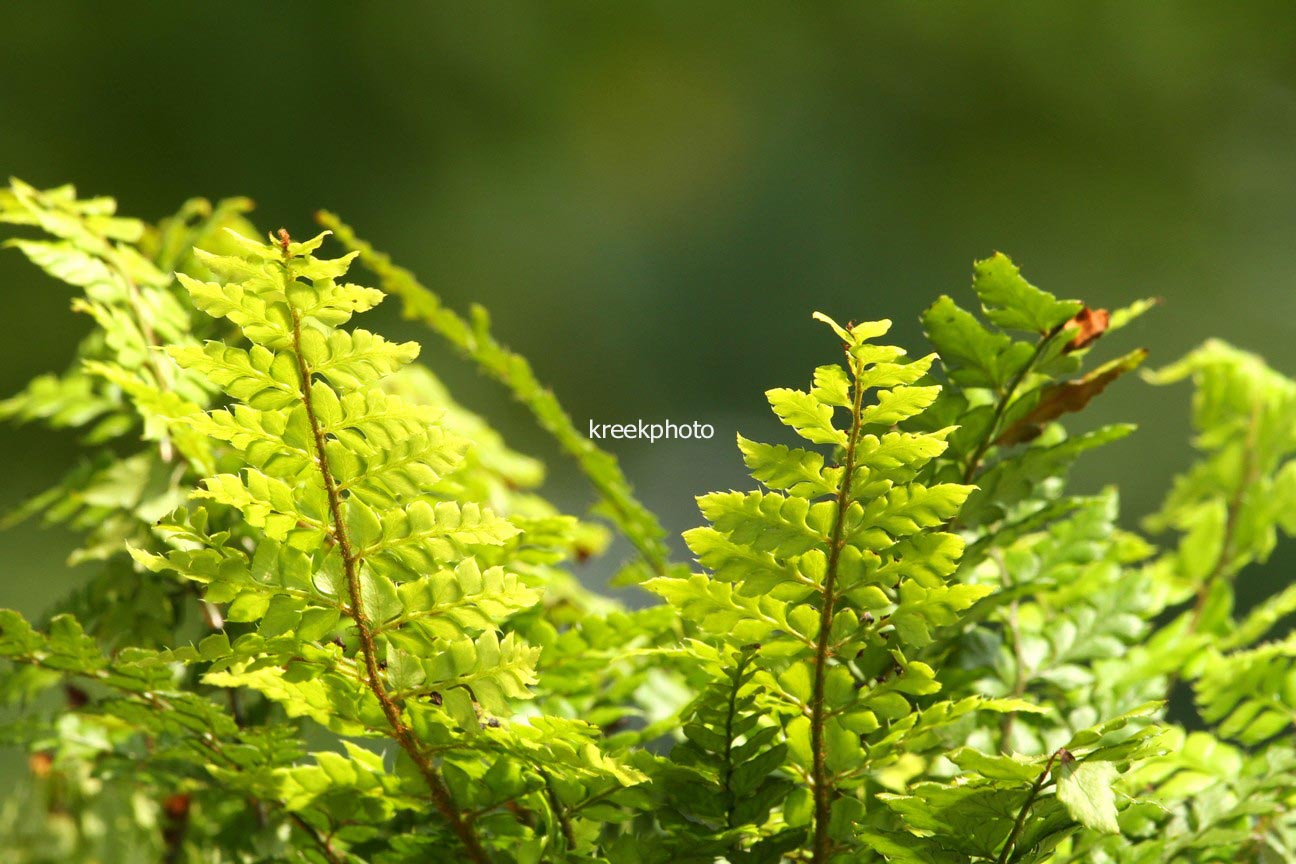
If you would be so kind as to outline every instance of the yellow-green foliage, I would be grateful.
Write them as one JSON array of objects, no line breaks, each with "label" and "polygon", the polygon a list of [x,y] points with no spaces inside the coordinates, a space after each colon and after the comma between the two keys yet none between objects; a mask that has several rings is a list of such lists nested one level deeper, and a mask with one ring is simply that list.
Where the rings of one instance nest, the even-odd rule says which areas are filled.
[{"label": "yellow-green foliage", "polygon": [[[13,862],[608,862],[612,864],[831,862],[1117,862],[1287,860],[1294,856],[1296,642],[1266,639],[1296,607],[1296,587],[1239,616],[1234,586],[1296,526],[1296,385],[1251,356],[1214,341],[1150,378],[1160,384],[1192,377],[1198,462],[1180,477],[1146,530],[1179,535],[1164,549],[1120,525],[1118,492],[1069,494],[1066,472],[1081,454],[1130,435],[1128,424],[1069,434],[1065,421],[1145,360],[1139,349],[1084,367],[1149,301],[1109,314],[1034,288],[1002,254],[975,264],[977,314],[942,296],[922,315],[932,352],[915,358],[883,341],[889,321],[841,324],[824,315],[825,357],[805,388],[766,391],[786,441],[736,440],[755,488],[700,495],[703,526],[684,533],[693,564],[672,560],[659,520],[639,502],[614,459],[583,437],[525,360],[496,341],[480,308],[466,321],[330,215],[347,253],[324,255],[328,232],[302,242],[281,231],[257,241],[246,200],[193,201],[156,226],[116,216],[114,202],[14,183],[0,194],[0,220],[16,227],[11,245],[77,294],[72,307],[94,321],[67,373],[43,375],[0,405],[2,418],[79,429],[86,457],[75,471],[11,515],[66,524],[83,538],[72,560],[89,566],[81,588],[38,623],[0,610],[1,696],[23,708],[5,737],[28,748],[31,771],[0,804],[0,842]],[[356,323],[386,292],[521,401],[586,473],[596,498],[588,518],[563,514],[542,496],[543,468],[456,400],[418,360],[419,344],[391,342]],[[617,577],[666,602],[629,611],[580,584],[578,564],[603,553],[614,530],[638,553]],[[376,272],[382,291],[353,275],[357,259]]]}]

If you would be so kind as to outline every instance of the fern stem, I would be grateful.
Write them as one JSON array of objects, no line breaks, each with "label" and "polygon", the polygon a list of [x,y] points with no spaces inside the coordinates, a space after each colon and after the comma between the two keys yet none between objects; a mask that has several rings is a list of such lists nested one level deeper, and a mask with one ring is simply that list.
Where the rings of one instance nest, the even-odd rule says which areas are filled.
[{"label": "fern stem", "polygon": [[420,746],[412,730],[403,720],[401,712],[385,689],[377,660],[374,634],[364,608],[359,570],[360,557],[352,546],[342,513],[342,497],[330,467],[325,448],[325,436],[313,407],[311,388],[312,375],[301,350],[301,319],[296,309],[292,309],[293,349],[299,373],[301,395],[315,445],[317,461],[326,493],[333,525],[333,533],[341,556],[350,602],[349,616],[356,625],[366,673],[366,683],[377,699],[396,740],[414,763],[429,788],[433,802],[462,844],[473,864],[490,864],[490,859],[471,825],[458,810],[440,773]]},{"label": "fern stem", "polygon": [[740,661],[734,677],[733,685],[729,690],[725,722],[725,740],[723,758],[722,788],[726,797],[725,805],[726,811],[726,828],[734,829],[735,802],[731,787],[733,772],[732,758],[733,736],[733,723],[736,712],[737,695],[745,665],[745,657]]},{"label": "fern stem", "polygon": [[[1014,661],[1014,682],[1012,695],[1020,699],[1025,693],[1028,684],[1019,619],[1019,602],[1015,597],[1009,605],[1007,613],[1007,629],[1012,641]],[[1010,753],[1010,741],[1018,712],[1010,711],[1003,714],[1000,720],[1000,753]],[[1013,581],[1008,567],[1003,557],[1002,550],[992,549],[991,554],[999,567],[1004,589],[1013,588]]]},{"label": "fern stem", "polygon": [[1256,403],[1249,416],[1247,430],[1243,445],[1241,476],[1227,503],[1225,524],[1222,533],[1220,553],[1210,574],[1199,589],[1189,633],[1194,632],[1199,625],[1210,588],[1217,579],[1226,578],[1235,552],[1234,547],[1238,523],[1246,493],[1258,480],[1258,467],[1256,463],[1256,439],[1258,431],[1260,406]]},{"label": "fern stem", "polygon": [[[1243,463],[1238,484],[1228,499],[1219,555],[1211,571],[1198,588],[1186,632],[1187,636],[1194,636],[1199,629],[1212,588],[1219,579],[1229,578],[1229,568],[1235,553],[1233,548],[1236,541],[1236,532],[1245,494],[1257,482],[1259,469],[1255,462],[1256,437],[1259,423],[1259,405],[1255,404],[1250,414],[1242,454]],[[1179,679],[1179,668],[1169,672],[1164,699],[1169,703]]]},{"label": "fern stem", "polygon": [[552,783],[549,773],[542,769],[538,769],[545,785],[545,792],[555,819],[557,821],[568,851],[574,849],[576,842],[572,828],[556,790]]},{"label": "fern stem", "polygon": [[[745,673],[755,657],[754,651],[759,645],[745,646],[739,657],[738,663],[733,673],[732,685],[729,690],[726,709],[722,781],[722,788],[726,796],[726,828],[731,830],[736,827],[736,800],[732,788],[734,769],[732,755],[735,736],[733,727],[737,712],[738,693],[742,686]],[[735,841],[735,850],[740,848],[739,841]]]},{"label": "fern stem", "polygon": [[323,836],[301,816],[297,812],[288,811],[290,817],[294,824],[314,842],[321,853],[330,864],[345,864],[344,859],[338,855],[337,851],[333,848],[331,840],[327,837]]},{"label": "fern stem", "polygon": [[[165,392],[172,390],[174,382],[166,367],[159,361],[154,349],[161,347],[162,343],[158,338],[143,302],[143,296],[137,283],[121,260],[117,251],[110,243],[105,243],[105,258],[125,284],[128,303],[136,319],[146,345],[145,362],[152,372],[161,390]],[[176,450],[166,432],[162,432],[158,445],[162,461],[169,464],[175,459]]]},{"label": "fern stem", "polygon": [[[1021,643],[1021,633],[1018,619],[1019,607],[1018,601],[1014,599],[1009,606],[1007,616],[1007,628],[1013,642],[1014,670],[1014,682],[1012,694],[1015,698],[1021,698],[1025,693],[1028,683],[1026,672],[1024,666],[1025,661]],[[1000,752],[1006,754],[1011,752],[1010,742],[1017,715],[1017,711],[1007,711],[1000,718]]]},{"label": "fern stem", "polygon": [[965,484],[971,483],[984,457],[999,435],[999,426],[1008,407],[1025,378],[1038,362],[1045,349],[1056,335],[1063,331],[1065,325],[1060,325],[1039,339],[1031,356],[1009,382],[997,401],[991,420],[987,427],[984,437],[969,458],[964,470],[961,482]]},{"label": "fern stem", "polygon": [[605,504],[609,518],[657,576],[668,575],[670,551],[663,539],[666,533],[653,513],[638,500],[615,458],[579,431],[552,391],[540,383],[527,359],[497,342],[490,333],[478,328],[441,303],[440,297],[417,281],[411,272],[393,263],[390,258],[356,235],[353,229],[333,214],[323,210],[315,215],[320,224],[333,231],[344,248],[359,252],[366,266],[379,277],[383,289],[402,299],[405,317],[418,319],[451,344],[462,355],[474,361],[481,370],[509,390],[515,399],[527,406],[537,422],[578,465]]},{"label": "fern stem", "polygon": [[814,798],[814,820],[813,863],[826,864],[831,851],[828,827],[831,808],[831,794],[826,767],[826,746],[824,738],[825,712],[825,676],[830,653],[830,633],[835,602],[835,585],[840,555],[845,542],[843,532],[853,473],[856,447],[860,432],[863,389],[858,382],[862,367],[855,361],[853,368],[854,387],[851,430],[847,441],[842,482],[838,492],[830,542],[830,550],[823,586],[823,594],[814,661],[814,676],[811,709],[812,778]]},{"label": "fern stem", "polygon": [[1051,754],[1041,773],[1032,786],[1018,813],[1012,829],[1007,837],[997,860],[997,864],[1007,864],[1011,852],[1025,825],[1026,818],[1031,807],[1046,783],[1054,763],[1065,750],[1059,749]]}]

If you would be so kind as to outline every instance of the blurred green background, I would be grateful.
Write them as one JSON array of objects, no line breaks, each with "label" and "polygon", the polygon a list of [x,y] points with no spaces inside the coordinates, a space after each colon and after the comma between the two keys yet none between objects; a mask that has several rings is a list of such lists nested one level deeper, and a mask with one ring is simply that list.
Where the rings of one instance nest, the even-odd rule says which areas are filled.
[{"label": "blurred green background", "polygon": [[[917,313],[943,291],[967,302],[971,261],[999,248],[1015,257],[1031,281],[1057,294],[1109,307],[1154,294],[1167,302],[1101,351],[1105,355],[1144,343],[1160,365],[1214,334],[1263,353],[1277,368],[1296,373],[1296,145],[1296,19],[1287,3],[881,4],[842,3],[100,4],[0,3],[0,170],[41,186],[73,181],[86,193],[116,195],[126,213],[157,219],[191,195],[255,197],[261,226],[307,234],[314,208],[334,208],[460,309],[477,300],[492,309],[499,337],[529,356],[580,423],[665,419],[713,423],[713,442],[610,442],[643,496],[675,534],[696,523],[693,494],[745,484],[732,436],[774,434],[761,391],[805,383],[813,367],[834,357],[835,341],[809,315],[817,308],[844,319],[893,317],[898,342],[922,351]],[[1121,482],[1130,524],[1154,506],[1188,457],[1188,392],[1124,380],[1101,397],[1086,423],[1135,420],[1141,433],[1082,463],[1076,481],[1085,489]],[[61,367],[86,324],[68,311],[69,294],[10,252],[0,256],[4,335],[0,342],[0,393],[10,393],[36,373]],[[590,501],[578,477],[499,390],[429,340],[426,356],[467,404],[490,415],[515,444],[553,462],[553,495],[573,509]],[[0,536],[1,603],[35,613],[77,578],[62,565],[67,537],[27,527]],[[72,440],[29,429],[0,429],[1,507],[49,484],[73,459]],[[424,336],[389,311],[371,325],[410,339]],[[1277,558],[1260,578],[1285,579],[1289,568]]]}]

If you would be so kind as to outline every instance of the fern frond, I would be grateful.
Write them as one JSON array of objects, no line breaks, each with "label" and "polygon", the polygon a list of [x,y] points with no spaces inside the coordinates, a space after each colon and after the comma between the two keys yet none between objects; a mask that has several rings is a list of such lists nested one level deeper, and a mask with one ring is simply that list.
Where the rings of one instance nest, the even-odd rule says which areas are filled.
[{"label": "fern frond", "polygon": [[579,432],[553,393],[539,382],[526,359],[502,346],[490,332],[485,310],[476,306],[472,323],[442,305],[439,296],[417,282],[411,273],[393,264],[389,258],[361,239],[334,214],[322,212],[317,217],[321,224],[335,232],[344,246],[361,255],[361,260],[380,277],[383,288],[403,300],[406,317],[422,320],[459,351],[473,360],[484,372],[508,388],[515,398],[528,407],[537,421],[577,463],[603,499],[606,515],[638,550],[653,573],[664,576],[669,568],[669,551],[663,540],[665,533],[655,516],[638,501],[615,459]]}]

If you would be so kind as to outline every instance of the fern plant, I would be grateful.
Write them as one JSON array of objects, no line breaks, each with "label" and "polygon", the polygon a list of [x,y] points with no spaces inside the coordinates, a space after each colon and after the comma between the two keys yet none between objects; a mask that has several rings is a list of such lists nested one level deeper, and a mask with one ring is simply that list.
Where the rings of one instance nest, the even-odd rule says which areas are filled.
[{"label": "fern plant", "polygon": [[[944,296],[922,315],[932,351],[915,359],[883,342],[889,321],[842,325],[817,313],[842,348],[837,361],[814,369],[809,388],[768,390],[769,406],[797,440],[736,443],[757,488],[701,495],[702,526],[683,535],[695,565],[673,560],[658,519],[640,503],[614,459],[585,438],[528,362],[501,345],[480,308],[464,319],[330,213],[320,217],[348,252],[322,256],[328,232],[299,243],[283,230],[257,242],[246,201],[190,202],[156,226],[118,216],[112,201],[14,183],[0,194],[0,218],[21,233],[10,245],[78,294],[72,306],[94,320],[67,373],[41,376],[0,406],[4,418],[79,430],[84,462],[9,518],[65,523],[80,534],[81,588],[38,621],[0,610],[1,695],[20,709],[2,739],[28,749],[28,774],[0,809],[6,854],[15,861],[552,862],[1111,862],[1285,860],[1294,856],[1293,643],[1279,628],[1296,606],[1296,588],[1239,614],[1233,592],[1293,528],[1296,385],[1252,356],[1215,341],[1148,378],[1158,384],[1193,378],[1198,463],[1183,474],[1142,533],[1122,527],[1118,492],[1069,493],[1066,472],[1081,455],[1130,435],[1128,424],[1071,434],[1068,420],[1146,359],[1139,348],[1088,364],[1150,301],[1109,313],[1038,290],[1001,254],[974,265],[975,312]],[[596,499],[588,517],[566,516],[542,497],[543,468],[456,400],[416,358],[420,349],[352,325],[387,293],[521,402],[588,477]],[[581,584],[580,562],[604,553],[613,530],[635,549],[615,579],[666,601],[628,611]],[[356,260],[374,270],[382,291],[348,281]]]},{"label": "fern plant", "polygon": [[[859,860],[872,852],[897,857],[907,845],[904,828],[927,837],[927,860],[1029,860],[1008,857],[1024,848],[1041,855],[1072,830],[1076,819],[1107,831],[1115,828],[1112,761],[1141,753],[1145,734],[1109,741],[1131,719],[1151,712],[1147,707],[1078,733],[1035,759],[1000,759],[973,748],[943,748],[958,727],[979,713],[1042,712],[1018,692],[994,699],[968,693],[945,699],[938,661],[947,654],[964,614],[995,589],[991,582],[955,580],[965,540],[949,530],[973,487],[958,482],[919,483],[918,476],[937,476],[955,427],[910,432],[941,393],[928,379],[936,354],[906,362],[902,350],[868,341],[886,332],[890,321],[843,327],[820,315],[845,348],[846,364],[819,367],[810,391],[778,389],[766,393],[776,415],[811,444],[831,445],[838,455],[830,460],[813,450],[755,443],[739,436],[739,447],[762,491],[705,495],[699,503],[712,525],[686,534],[690,547],[713,575],[648,582],[707,633],[727,633],[729,645],[750,641],[761,715],[788,756],[782,765],[762,763],[792,779],[782,793],[783,820],[788,829],[803,828],[808,861]],[[937,755],[971,773],[952,784],[936,770]],[[786,851],[763,840],[739,851],[765,861],[764,849]],[[1046,778],[1057,780],[1058,797],[1036,802]],[[725,742],[732,738],[713,723],[710,733]]]},{"label": "fern plant", "polygon": [[[205,474],[187,506],[121,546],[143,572],[172,572],[203,589],[203,603],[225,609],[216,633],[190,647],[131,655],[134,666],[202,664],[202,684],[259,694],[282,707],[286,727],[299,739],[301,715],[345,735],[385,734],[401,746],[409,767],[470,859],[488,860],[475,824],[505,809],[521,824],[537,820],[514,799],[536,794],[547,819],[543,845],[574,844],[580,818],[566,816],[589,795],[607,795],[638,776],[591,747],[591,726],[554,716],[516,730],[501,723],[513,700],[531,696],[536,653],[506,623],[512,613],[527,611],[526,627],[543,627],[549,615],[537,605],[546,586],[581,609],[584,594],[556,577],[554,566],[578,548],[597,549],[602,539],[578,521],[556,515],[542,503],[500,493],[496,466],[464,463],[465,441],[437,421],[442,410],[410,401],[393,391],[429,389],[426,380],[379,387],[417,352],[361,330],[343,331],[336,326],[381,300],[381,293],[339,281],[352,257],[325,262],[308,254],[322,241],[268,246],[231,235],[232,255],[194,253],[210,280],[178,275],[195,309],[234,324],[248,346],[179,339],[153,360],[177,378],[191,375],[228,394],[230,404],[208,412],[143,381],[130,392],[186,473]],[[284,778],[272,760],[261,775],[243,771],[237,785],[258,800],[274,800]],[[453,765],[440,754],[460,726],[476,739]],[[336,825],[338,817],[311,796],[296,799],[292,813],[315,807],[318,821]],[[506,519],[479,505],[476,496],[492,497],[519,511]],[[125,382],[127,366],[91,361],[85,367]],[[493,769],[506,792],[478,791],[481,774]],[[539,773],[526,769],[544,754],[554,761]],[[493,832],[490,844],[531,841]],[[231,700],[235,729],[247,718]],[[232,640],[229,627],[256,624]],[[492,458],[491,447],[482,446],[473,461]],[[372,807],[369,818],[383,820],[391,814]],[[79,672],[98,675],[97,660]],[[320,800],[340,799],[335,789]]]},{"label": "fern plant", "polygon": [[[807,813],[814,860],[826,861],[837,845],[851,843],[865,809],[857,793],[872,771],[860,738],[913,710],[906,698],[937,690],[932,667],[905,654],[931,643],[930,627],[950,623],[985,591],[979,587],[946,584],[961,551],[957,536],[935,530],[955,514],[970,488],[958,484],[920,485],[911,478],[943,448],[945,433],[884,432],[920,412],[933,402],[938,388],[911,386],[925,375],[934,357],[904,364],[899,350],[867,341],[886,332],[889,321],[844,328],[828,321],[845,345],[847,366],[820,366],[811,392],[781,389],[767,393],[775,414],[806,441],[838,447],[841,461],[831,465],[813,451],[739,440],[749,469],[768,491],[715,493],[699,500],[711,526],[687,534],[691,549],[714,575],[648,583],[707,631],[728,631],[740,642],[762,642],[755,661],[772,711],[782,716],[791,769],[803,779],[800,795],[784,808]],[[844,429],[832,422],[836,408],[845,411]],[[884,387],[871,405],[864,396]]]}]

